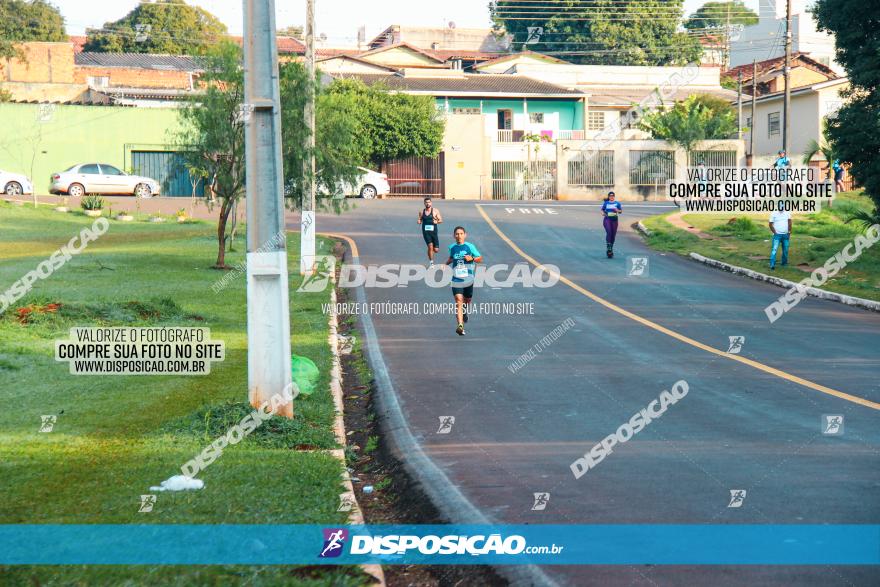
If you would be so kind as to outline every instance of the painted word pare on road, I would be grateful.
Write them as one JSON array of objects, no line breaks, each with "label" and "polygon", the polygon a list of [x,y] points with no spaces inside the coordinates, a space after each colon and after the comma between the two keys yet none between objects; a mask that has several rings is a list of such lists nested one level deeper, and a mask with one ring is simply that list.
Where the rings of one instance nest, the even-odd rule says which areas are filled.
[{"label": "painted word pare on road", "polygon": [[558,212],[548,207],[543,208],[535,207],[530,208],[528,207],[506,207],[505,210],[508,214],[518,213],[523,214],[546,215],[558,215]]}]

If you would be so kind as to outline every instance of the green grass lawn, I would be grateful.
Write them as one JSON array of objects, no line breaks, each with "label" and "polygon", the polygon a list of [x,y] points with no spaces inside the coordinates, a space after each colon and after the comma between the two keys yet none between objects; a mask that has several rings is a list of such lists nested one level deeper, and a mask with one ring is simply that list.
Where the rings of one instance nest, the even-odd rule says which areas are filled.
[{"label": "green grass lawn", "polygon": [[[320,307],[330,293],[294,294],[291,305],[292,347],[296,353],[313,359],[323,376],[313,396],[296,398],[294,421],[275,417],[238,445],[226,448],[222,456],[199,475],[206,487],[195,492],[160,493],[153,512],[139,514],[140,495],[179,471],[180,467],[248,411],[245,282],[243,274],[216,295],[210,287],[224,273],[210,269],[216,255],[215,226],[206,222],[153,224],[112,222],[108,232],[16,303],[18,307],[61,303],[57,312],[33,313],[22,323],[14,306],[0,316],[0,431],[0,524],[64,523],[340,524],[347,514],[337,512],[342,464],[329,455],[296,449],[337,447],[332,433],[333,405],[328,389],[329,354],[326,319]],[[68,364],[54,361],[54,339],[66,338],[72,326],[122,326],[209,326],[212,338],[225,341],[226,360],[214,363],[208,376],[89,376],[68,374]],[[1,584],[68,585],[360,585],[365,577],[352,568],[299,569],[292,567],[130,567],[0,567]],[[6,289],[94,220],[81,215],[0,203],[0,290]],[[291,293],[299,286],[298,235],[289,235]],[[243,261],[243,235],[226,260],[231,266]],[[41,415],[58,415],[53,432],[40,434]],[[332,243],[321,239],[318,252],[329,252]]]},{"label": "green grass lawn", "polygon": [[[721,261],[769,274],[769,258],[771,234],[767,225],[769,214],[740,215],[736,217],[714,214],[689,214],[683,216],[683,220],[715,238],[704,239],[671,225],[664,219],[668,214],[649,218],[644,223],[653,233],[646,242],[655,249],[674,252],[684,255],[694,252]],[[824,208],[820,213],[793,216],[789,266],[783,269],[778,263],[774,275],[796,282],[802,280],[851,242],[864,229],[855,223],[846,224],[843,219],[855,210],[873,210],[873,203],[861,192],[847,192],[837,196],[831,209]],[[823,289],[874,300],[880,300],[880,245],[876,245],[864,251],[860,257],[823,285]]]}]

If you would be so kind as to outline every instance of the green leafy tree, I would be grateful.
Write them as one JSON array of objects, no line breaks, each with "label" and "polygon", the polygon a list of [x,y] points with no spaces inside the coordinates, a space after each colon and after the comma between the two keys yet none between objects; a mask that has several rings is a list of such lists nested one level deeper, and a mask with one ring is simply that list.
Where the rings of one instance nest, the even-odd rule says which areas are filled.
[{"label": "green leafy tree", "polygon": [[375,168],[390,160],[415,156],[435,157],[441,149],[445,125],[442,116],[438,113],[435,100],[428,96],[417,96],[400,93],[390,93],[381,85],[366,85],[359,80],[343,79],[334,81],[326,92],[331,96],[335,96],[340,103],[346,103],[350,115],[354,117],[357,131],[358,151],[363,154],[364,161]]},{"label": "green leafy tree", "polygon": [[835,35],[836,59],[846,70],[850,83],[847,101],[834,117],[827,119],[828,138],[838,158],[851,164],[850,172],[874,202],[875,208],[873,213],[864,212],[856,216],[855,220],[868,224],[880,222],[880,69],[877,57],[880,53],[880,21],[874,0],[818,0],[812,10],[821,30]]},{"label": "green leafy tree", "polygon": [[662,107],[643,116],[639,123],[640,128],[650,133],[652,138],[664,140],[686,151],[689,156],[698,146],[701,141],[728,138],[737,131],[736,114],[731,105],[722,99],[706,95],[694,95],[684,101],[676,103],[671,107]]},{"label": "green leafy tree", "polygon": [[124,17],[114,22],[107,22],[101,30],[87,30],[88,39],[83,50],[101,52],[123,52],[203,55],[227,33],[227,27],[209,12],[201,8],[187,5],[183,0],[163,0],[141,3]]},{"label": "green leafy tree", "polygon": [[245,179],[244,124],[241,107],[244,102],[243,79],[240,47],[227,41],[221,43],[205,57],[206,70],[202,78],[206,85],[205,91],[179,110],[181,129],[173,139],[185,149],[183,153],[185,164],[192,174],[206,178],[206,184],[220,205],[217,233],[218,243],[218,254],[214,267],[220,269],[226,268],[225,259],[228,221],[235,204],[245,194]]},{"label": "green leafy tree", "polygon": [[730,45],[733,27],[757,25],[760,19],[756,13],[744,5],[741,0],[734,0],[730,1],[708,2],[692,14],[684,23],[685,28],[699,35],[710,35],[722,39],[725,48],[724,63],[729,63]]},{"label": "green leafy tree", "polygon": [[[204,178],[207,195],[213,195],[220,207],[217,228],[218,250],[215,268],[225,268],[226,246],[230,239],[230,217],[235,205],[246,193],[244,128],[245,124],[242,54],[240,47],[225,40],[205,56],[206,70],[203,76],[206,91],[196,96],[179,112],[181,128],[172,139],[183,151],[183,165],[193,178]],[[353,101],[326,93],[316,83],[316,182],[319,207],[324,207],[330,202],[340,203],[333,197],[342,183],[354,183],[361,172],[356,167],[366,161],[362,150],[363,142],[356,137],[358,127],[355,122]],[[283,177],[285,201],[288,206],[299,207],[302,203],[302,191],[307,153],[304,144],[308,131],[304,119],[304,88],[309,76],[301,64],[294,62],[280,64],[280,96],[281,100]]]},{"label": "green leafy tree", "polygon": [[[358,131],[353,102],[328,93],[316,80],[311,80],[315,87],[316,112],[315,167],[316,205],[324,208],[329,202],[340,203],[333,197],[338,191],[342,184],[354,184],[361,172],[356,168],[365,162],[363,143],[357,136]],[[305,89],[309,79],[306,69],[299,62],[288,62],[280,64],[280,87],[282,103],[282,156],[284,167],[284,185],[287,205],[296,208],[303,208],[305,168],[309,154],[304,144],[309,132],[304,113],[306,94]]]},{"label": "green leafy tree", "polygon": [[708,2],[693,13],[684,21],[684,27],[690,30],[699,31],[719,31],[733,25],[751,26],[758,24],[759,18],[757,14],[746,6],[741,0]]},{"label": "green leafy tree", "polygon": [[[513,36],[513,48],[518,50],[527,49],[554,55],[573,62],[583,64],[652,65],[685,64],[699,59],[703,50],[697,40],[679,29],[683,13],[683,0],[592,0],[585,2],[578,0],[562,0],[550,3],[536,3],[530,0],[497,0],[489,3],[490,15],[497,29]],[[535,32],[536,27],[543,31],[534,43],[529,31]]]},{"label": "green leafy tree", "polygon": [[23,53],[15,47],[17,43],[32,41],[62,42],[68,40],[64,27],[64,20],[60,12],[55,6],[44,0],[0,0],[0,58],[23,58]]}]

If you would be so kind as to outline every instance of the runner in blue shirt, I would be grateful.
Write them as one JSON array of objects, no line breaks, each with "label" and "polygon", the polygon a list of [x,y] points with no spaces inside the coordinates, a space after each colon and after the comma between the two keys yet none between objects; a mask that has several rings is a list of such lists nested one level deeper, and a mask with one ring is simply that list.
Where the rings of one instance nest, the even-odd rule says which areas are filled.
[{"label": "runner in blue shirt", "polygon": [[607,249],[606,254],[608,258],[613,258],[613,248],[618,227],[618,218],[622,211],[622,207],[620,203],[615,200],[615,193],[611,190],[601,206],[600,209],[604,217],[603,224],[606,234],[606,243]]},{"label": "runner in blue shirt", "polygon": [[461,336],[465,335],[464,325],[468,320],[467,307],[471,302],[473,295],[473,287],[476,263],[482,262],[482,256],[474,245],[465,241],[467,233],[463,227],[457,226],[454,230],[455,243],[449,246],[449,257],[445,263],[453,268],[452,290],[456,304],[456,314],[457,324],[456,333]]},{"label": "runner in blue shirt", "polygon": [[779,177],[780,181],[786,181],[790,174],[791,161],[786,155],[784,150],[778,151],[778,156],[774,163],[774,168],[780,172]]}]

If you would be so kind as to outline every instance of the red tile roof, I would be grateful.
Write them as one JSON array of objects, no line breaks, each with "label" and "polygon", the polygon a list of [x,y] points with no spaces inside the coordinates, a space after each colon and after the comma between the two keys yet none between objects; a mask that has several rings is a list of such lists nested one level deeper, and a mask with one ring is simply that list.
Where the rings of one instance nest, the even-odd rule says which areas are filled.
[{"label": "red tile roof", "polygon": [[[827,66],[809,57],[808,53],[800,52],[792,53],[792,66],[801,65],[818,72],[827,75],[830,80],[839,77],[834,70]],[[759,78],[764,74],[777,70],[782,70],[784,67],[784,56],[757,62],[757,71]],[[724,76],[735,78],[742,72],[744,81],[752,80],[753,64],[746,64],[740,66],[734,67],[721,74]]]}]

